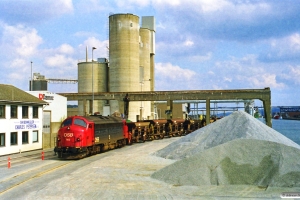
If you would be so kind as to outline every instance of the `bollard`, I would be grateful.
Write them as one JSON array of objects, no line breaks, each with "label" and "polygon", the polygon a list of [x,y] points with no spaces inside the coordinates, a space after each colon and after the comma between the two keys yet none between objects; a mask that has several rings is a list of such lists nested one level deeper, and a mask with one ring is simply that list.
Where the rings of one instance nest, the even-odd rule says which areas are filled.
[{"label": "bollard", "polygon": [[10,156],[9,158],[8,156],[8,168],[12,167],[11,166]]},{"label": "bollard", "polygon": [[42,160],[44,160],[44,152],[42,150]]}]

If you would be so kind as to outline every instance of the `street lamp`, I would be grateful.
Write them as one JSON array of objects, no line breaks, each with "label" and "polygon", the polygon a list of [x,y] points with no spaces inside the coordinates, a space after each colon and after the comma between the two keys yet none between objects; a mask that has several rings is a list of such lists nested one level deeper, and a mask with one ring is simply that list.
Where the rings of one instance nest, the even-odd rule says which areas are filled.
[{"label": "street lamp", "polygon": [[32,89],[33,86],[33,82],[32,71],[32,64],[33,62],[31,60],[31,78],[30,91],[33,91],[33,87]]},{"label": "street lamp", "polygon": [[93,51],[97,48],[93,47],[92,48],[92,114],[94,114],[94,108],[93,110],[94,106],[94,75],[93,60]]}]

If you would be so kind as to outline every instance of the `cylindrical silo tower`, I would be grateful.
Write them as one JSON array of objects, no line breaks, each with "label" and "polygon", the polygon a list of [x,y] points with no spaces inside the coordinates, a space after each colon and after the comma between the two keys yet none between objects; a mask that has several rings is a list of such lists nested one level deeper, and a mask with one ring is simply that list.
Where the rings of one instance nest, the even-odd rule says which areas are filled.
[{"label": "cylindrical silo tower", "polygon": [[[139,28],[140,30],[139,21],[139,17],[135,15],[131,14],[115,14],[109,16],[109,80],[109,92],[123,92],[140,91],[139,68]],[[140,114],[140,102],[129,102],[129,110],[128,119],[134,121],[136,120],[136,116]],[[122,113],[123,113],[123,102],[119,102],[112,100],[110,103],[111,109],[111,113],[116,111]]]},{"label": "cylindrical silo tower", "polygon": [[[151,34],[150,30],[147,28],[140,28],[140,77],[141,91],[151,91],[151,85],[150,66],[150,52]],[[141,104],[140,119],[146,119],[151,117],[151,102],[149,101],[142,101]]]},{"label": "cylindrical silo tower", "polygon": [[[150,57],[150,82],[149,80],[150,87],[149,91],[154,91],[155,85],[155,29],[156,31],[155,24],[155,18],[152,16],[143,16],[142,19],[142,24],[141,28],[149,29],[150,30],[149,47],[149,52],[148,56]],[[154,114],[154,104],[155,103],[151,102],[151,108],[152,114]],[[153,117],[155,116],[151,116]]]},{"label": "cylindrical silo tower", "polygon": [[[102,92],[107,92],[108,74],[108,64],[107,59],[98,59],[98,61],[91,61],[79,62],[78,65],[78,93],[90,93],[95,92],[93,93]],[[87,115],[98,112],[101,114],[103,113],[103,106],[105,105],[106,101],[102,100],[94,100],[94,103],[91,101],[88,102],[78,101],[78,109],[79,115]],[[93,108],[92,110],[92,106],[93,104]]]}]

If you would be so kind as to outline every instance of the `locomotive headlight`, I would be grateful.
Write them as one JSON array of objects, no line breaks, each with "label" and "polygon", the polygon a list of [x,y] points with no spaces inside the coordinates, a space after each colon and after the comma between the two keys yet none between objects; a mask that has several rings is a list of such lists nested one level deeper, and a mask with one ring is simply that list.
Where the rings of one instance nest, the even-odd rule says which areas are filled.
[{"label": "locomotive headlight", "polygon": [[68,125],[67,130],[70,130],[70,127]]},{"label": "locomotive headlight", "polygon": [[80,138],[77,138],[77,141],[80,141]]}]

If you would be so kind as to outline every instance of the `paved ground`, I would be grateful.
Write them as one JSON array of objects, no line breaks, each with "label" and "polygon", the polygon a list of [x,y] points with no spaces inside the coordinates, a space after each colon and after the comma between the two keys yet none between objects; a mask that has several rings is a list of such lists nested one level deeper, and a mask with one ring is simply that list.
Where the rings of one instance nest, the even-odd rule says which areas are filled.
[{"label": "paved ground", "polygon": [[[51,159],[42,161],[35,162],[14,168],[9,169],[2,167],[0,170],[0,188],[8,184],[13,184],[13,180],[16,180],[21,177],[15,175],[19,172],[32,171],[32,174],[25,179],[0,193],[0,199],[103,199],[204,199],[274,199],[280,199],[281,192],[300,192],[300,189],[290,188],[260,188],[252,186],[207,186],[197,187],[172,185],[150,178],[152,173],[174,162],[174,161],[149,155],[153,152],[180,138],[171,138],[138,144],[111,151],[80,160],[68,162]],[[33,168],[40,168],[46,169],[39,172],[33,172]],[[46,168],[46,166],[52,166],[57,165],[55,168]],[[4,181],[8,179],[12,181]]]}]

